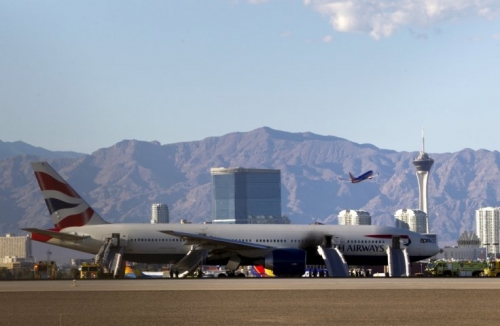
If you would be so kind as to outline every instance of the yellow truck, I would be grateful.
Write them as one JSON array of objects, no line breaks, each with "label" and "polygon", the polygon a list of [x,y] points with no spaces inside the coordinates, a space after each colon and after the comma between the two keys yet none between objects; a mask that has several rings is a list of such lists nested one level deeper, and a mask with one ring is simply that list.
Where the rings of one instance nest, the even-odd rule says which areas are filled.
[{"label": "yellow truck", "polygon": [[109,278],[113,278],[113,277],[112,273],[108,272],[101,263],[98,263],[93,262],[89,263],[82,263],[81,267],[79,268],[80,272],[80,279],[94,279]]},{"label": "yellow truck", "polygon": [[83,279],[94,279],[101,278],[101,274],[102,270],[101,264],[93,263],[84,263],[81,265],[80,272],[80,278]]},{"label": "yellow truck", "polygon": [[435,276],[470,276],[475,277],[483,275],[486,264],[485,262],[463,261],[449,261],[438,260],[429,263],[426,268],[426,272],[430,275]]},{"label": "yellow truck", "polygon": [[487,267],[484,270],[484,276],[491,277],[500,277],[500,260],[496,260],[494,261],[490,261],[487,263]]}]

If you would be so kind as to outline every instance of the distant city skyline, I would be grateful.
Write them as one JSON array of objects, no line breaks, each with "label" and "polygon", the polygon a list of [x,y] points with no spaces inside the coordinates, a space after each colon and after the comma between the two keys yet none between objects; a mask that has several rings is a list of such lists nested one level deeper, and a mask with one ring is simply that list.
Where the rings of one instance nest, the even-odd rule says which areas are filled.
[{"label": "distant city skyline", "polygon": [[435,1],[412,0],[406,1],[384,0],[369,3],[338,0],[279,1],[275,0],[176,1],[136,3],[112,0],[104,2],[41,2],[21,0],[3,3],[0,15],[1,27],[0,98],[0,141],[21,141],[53,151],[72,151],[87,153],[112,146],[123,140],[158,141],[163,144],[196,141],[235,132],[247,132],[264,126],[288,132],[308,132],[339,137],[358,143],[369,143],[379,148],[410,152],[419,147],[417,139],[422,123],[431,142],[426,151],[430,153],[456,152],[466,148],[500,150],[494,128],[484,128],[486,122],[500,120],[500,112],[495,108],[500,99],[496,88],[500,79],[500,2],[491,0]]}]

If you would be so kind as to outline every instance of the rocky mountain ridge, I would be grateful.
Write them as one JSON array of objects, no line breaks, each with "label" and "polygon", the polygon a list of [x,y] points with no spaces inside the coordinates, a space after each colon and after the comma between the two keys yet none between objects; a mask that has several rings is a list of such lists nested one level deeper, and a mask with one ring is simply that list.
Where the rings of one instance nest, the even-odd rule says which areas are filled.
[{"label": "rocky mountain ridge", "polygon": [[4,159],[20,155],[35,155],[43,157],[52,158],[77,158],[82,156],[86,154],[84,154],[71,151],[52,151],[39,147],[33,146],[21,141],[9,142],[4,142],[0,140],[0,159]]},{"label": "rocky mountain ridge", "polygon": [[[344,209],[363,209],[371,214],[373,224],[394,225],[394,214],[399,208],[418,208],[418,185],[412,160],[418,156],[418,152],[399,152],[378,148],[370,144],[357,144],[341,138],[310,133],[289,133],[265,127],[248,132],[235,132],[219,137],[211,137],[198,141],[162,145],[157,142],[127,140],[80,157],[51,158],[43,155],[16,155],[0,160],[0,234],[18,233],[20,227],[39,227],[50,228],[52,224],[29,163],[36,160],[46,160],[109,222],[130,222],[149,223],[152,202],[168,203],[172,223],[185,219],[197,224],[211,219],[211,182],[210,167],[272,168],[281,170],[282,194],[282,212],[296,224],[319,222],[336,225],[338,213]],[[435,161],[429,176],[429,211],[431,232],[437,233],[440,241],[453,243],[464,230],[475,230],[474,211],[480,207],[497,206],[500,199],[500,153],[495,151],[465,149],[455,153],[429,154]],[[341,182],[337,178],[350,172],[357,174],[373,169],[379,177],[357,184]]]}]

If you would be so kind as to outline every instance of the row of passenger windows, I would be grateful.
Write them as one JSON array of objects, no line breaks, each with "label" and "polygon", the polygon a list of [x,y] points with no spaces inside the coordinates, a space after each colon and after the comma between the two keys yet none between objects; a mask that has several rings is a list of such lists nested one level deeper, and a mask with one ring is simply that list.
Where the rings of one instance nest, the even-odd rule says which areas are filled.
[{"label": "row of passenger windows", "polygon": [[[184,240],[177,238],[169,238],[153,239],[133,238],[135,239],[130,239],[130,241],[135,242],[159,242],[157,241],[164,242],[179,242]],[[288,240],[280,239],[258,239],[254,241],[256,242],[263,243],[286,243],[287,241]],[[252,242],[252,240],[250,239],[230,239],[234,241],[248,242]],[[306,240],[291,240],[291,242],[296,243],[303,242]]]},{"label": "row of passenger windows", "polygon": [[285,243],[288,241],[281,239],[257,239],[256,242],[261,243]]},{"label": "row of passenger windows", "polygon": [[[183,240],[179,238],[164,238],[156,239],[158,238],[152,239],[136,238],[134,239],[130,239],[130,241],[135,242],[182,242]],[[280,239],[258,239],[254,242],[261,243],[286,243],[288,240]],[[347,240],[346,243],[384,243],[384,240]],[[289,242],[296,243],[301,243],[307,241],[303,239],[293,239]],[[234,241],[248,242],[252,242],[252,239],[231,239]]]},{"label": "row of passenger windows", "polygon": [[168,238],[152,239],[136,238],[134,239],[130,239],[130,241],[135,242],[159,242],[157,241],[164,242],[177,242],[184,241],[178,238]]},{"label": "row of passenger windows", "polygon": [[[287,240],[283,239],[256,239],[255,242],[260,243],[287,243]],[[289,241],[293,243],[298,243],[305,242],[305,240],[301,239],[293,239]],[[252,242],[252,240],[246,239],[232,239],[235,241]]]},{"label": "row of passenger windows", "polygon": [[382,240],[347,240],[347,243],[384,243],[384,241]]}]

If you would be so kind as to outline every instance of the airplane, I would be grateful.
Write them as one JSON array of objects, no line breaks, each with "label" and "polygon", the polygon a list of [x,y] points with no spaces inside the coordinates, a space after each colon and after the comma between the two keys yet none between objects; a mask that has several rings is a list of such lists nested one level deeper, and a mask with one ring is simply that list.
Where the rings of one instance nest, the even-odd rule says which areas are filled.
[{"label": "airplane", "polygon": [[31,233],[31,239],[37,241],[92,254],[99,256],[107,243],[114,243],[115,256],[123,260],[123,271],[125,261],[143,263],[154,263],[175,264],[174,268],[184,273],[192,272],[200,265],[225,265],[227,271],[236,271],[239,266],[261,265],[270,270],[277,276],[303,276],[306,265],[322,265],[326,262],[319,253],[319,246],[336,247],[342,253],[346,263],[350,265],[387,265],[389,260],[385,249],[393,243],[393,237],[399,237],[405,246],[410,262],[426,259],[438,253],[439,249],[436,243],[422,234],[394,227],[369,225],[355,226],[332,225],[250,224],[162,224],[108,223],[46,162],[31,162],[32,167],[49,212],[54,223],[54,228],[47,229],[29,228],[21,229]]},{"label": "airplane", "polygon": [[[349,172],[350,180],[351,183],[357,183],[361,182],[365,180],[374,178],[373,173],[375,173],[371,170],[370,170],[366,172],[357,177],[354,177],[351,172]],[[350,181],[339,177],[338,176],[339,180],[346,181]]]}]

